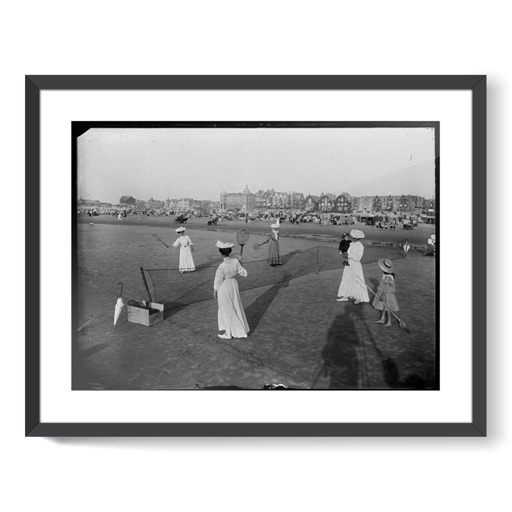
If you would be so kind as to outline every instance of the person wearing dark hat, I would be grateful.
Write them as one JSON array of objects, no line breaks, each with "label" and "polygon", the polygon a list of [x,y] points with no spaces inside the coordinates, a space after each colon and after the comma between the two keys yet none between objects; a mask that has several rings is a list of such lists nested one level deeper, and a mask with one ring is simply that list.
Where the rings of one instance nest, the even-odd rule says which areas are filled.
[{"label": "person wearing dark hat", "polygon": [[342,233],[341,238],[341,240],[339,246],[339,252],[342,254],[346,254],[351,243],[350,239],[349,238],[349,233],[344,232],[346,233]]},{"label": "person wearing dark hat", "polygon": [[391,320],[391,312],[395,312],[399,310],[398,302],[396,298],[395,277],[392,260],[382,258],[378,260],[378,265],[383,272],[372,306],[381,311],[381,317],[376,323],[383,324],[384,327],[389,327],[392,325]]},{"label": "person wearing dark hat", "polygon": [[345,232],[341,236],[341,240],[339,246],[339,252],[341,256],[342,254],[343,260],[343,266],[347,266],[349,265],[348,258],[348,250],[350,246],[351,242],[349,239],[349,234]]}]

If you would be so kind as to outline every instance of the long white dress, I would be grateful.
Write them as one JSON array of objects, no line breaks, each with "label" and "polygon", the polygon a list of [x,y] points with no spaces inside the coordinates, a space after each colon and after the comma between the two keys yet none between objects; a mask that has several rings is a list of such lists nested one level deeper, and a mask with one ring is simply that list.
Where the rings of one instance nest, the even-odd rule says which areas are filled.
[{"label": "long white dress", "polygon": [[360,261],[364,252],[364,245],[359,241],[355,241],[350,244],[347,252],[349,265],[344,267],[343,275],[338,292],[338,297],[345,297],[358,299],[362,302],[369,302],[369,297],[367,289],[364,283],[364,276],[361,262]]},{"label": "long white dress", "polygon": [[243,277],[247,277],[247,272],[237,259],[232,259],[227,256],[219,266],[216,272],[214,283],[214,290],[217,291],[218,307],[218,321],[219,331],[225,330],[225,334],[231,337],[238,338],[247,338],[247,334],[250,329],[245,314],[241,300],[238,285],[235,276],[239,275]]},{"label": "long white dress", "polygon": [[182,235],[171,245],[174,247],[180,246],[179,269],[180,273],[195,271],[195,266],[194,261],[192,255],[191,247],[193,244],[190,239],[188,235]]}]

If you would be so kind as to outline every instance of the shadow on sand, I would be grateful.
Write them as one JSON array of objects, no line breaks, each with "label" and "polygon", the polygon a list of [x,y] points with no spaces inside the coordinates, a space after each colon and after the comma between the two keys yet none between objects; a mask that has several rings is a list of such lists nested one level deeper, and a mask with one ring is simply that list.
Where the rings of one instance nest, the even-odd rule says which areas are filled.
[{"label": "shadow on sand", "polygon": [[184,304],[179,302],[172,301],[168,301],[164,303],[164,320],[168,319],[169,318],[175,314],[183,309],[188,304]]},{"label": "shadow on sand", "polygon": [[[381,389],[382,386],[374,387],[378,381],[384,380],[386,389],[426,389],[426,382],[415,373],[402,378],[398,367],[394,359],[388,356],[381,350],[364,317],[363,307],[347,304],[345,313],[338,315],[330,326],[327,337],[327,343],[322,351],[323,365],[312,387],[316,389]],[[376,355],[380,363],[380,368],[372,369],[368,359],[368,355]],[[320,378],[328,378],[328,384],[322,385]]]},{"label": "shadow on sand", "polygon": [[289,276],[287,279],[277,283],[270,288],[261,295],[250,305],[245,310],[246,317],[251,330],[251,335],[255,332],[261,320],[277,295],[281,289],[289,286]]},{"label": "shadow on sand", "polygon": [[[294,277],[296,273],[291,272],[286,269],[286,264],[292,259],[295,254],[300,253],[300,251],[294,251],[287,254],[281,258],[282,265],[274,268],[279,269],[284,269],[284,272],[279,281],[261,295],[250,305],[245,310],[246,317],[251,330],[251,334],[254,333],[267,310],[281,289],[289,286],[289,281]],[[269,265],[269,271],[272,271],[271,267]]]}]

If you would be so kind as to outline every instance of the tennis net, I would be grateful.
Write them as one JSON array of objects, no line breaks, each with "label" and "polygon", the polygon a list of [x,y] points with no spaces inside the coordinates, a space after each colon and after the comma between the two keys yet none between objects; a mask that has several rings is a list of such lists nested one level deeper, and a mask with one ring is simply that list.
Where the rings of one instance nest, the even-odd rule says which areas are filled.
[{"label": "tennis net", "polygon": [[[292,252],[282,256],[282,265],[271,267],[265,259],[243,263],[248,273],[246,278],[237,279],[240,292],[286,281],[309,274],[332,270],[339,270],[341,279],[342,265],[342,259],[337,248],[318,246],[305,250]],[[196,271],[188,273],[180,273],[178,269],[143,269],[148,276],[154,301],[165,305],[168,310],[213,298],[213,284],[218,264],[197,267]],[[381,256],[380,251],[369,250],[365,252],[364,264],[375,262]]]}]

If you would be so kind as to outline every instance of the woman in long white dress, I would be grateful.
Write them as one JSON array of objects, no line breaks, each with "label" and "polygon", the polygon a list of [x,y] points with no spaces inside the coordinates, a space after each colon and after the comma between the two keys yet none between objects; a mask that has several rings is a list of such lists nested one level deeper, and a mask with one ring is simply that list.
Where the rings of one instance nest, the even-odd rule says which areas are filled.
[{"label": "woman in long white dress", "polygon": [[214,296],[218,301],[218,321],[219,331],[225,332],[217,335],[222,339],[241,338],[247,338],[247,334],[250,330],[247,321],[241,300],[237,281],[235,277],[238,275],[243,277],[247,277],[247,271],[241,264],[238,259],[229,258],[234,244],[217,241],[216,245],[223,257],[223,261],[219,266],[216,272],[214,283]]},{"label": "woman in long white dress", "polygon": [[176,231],[179,235],[176,241],[171,245],[174,247],[180,247],[179,267],[179,271],[183,273],[195,271],[195,266],[194,261],[192,255],[193,248],[193,244],[189,236],[185,234],[185,227],[181,227],[176,229]]},{"label": "woman in long white dress", "polygon": [[353,240],[347,251],[348,263],[344,268],[342,280],[338,292],[338,301],[342,302],[347,301],[351,298],[355,299],[354,304],[359,304],[362,302],[369,302],[369,295],[365,284],[363,271],[361,262],[364,252],[364,247],[360,240],[364,237],[364,233],[359,230],[353,230],[349,233]]}]

